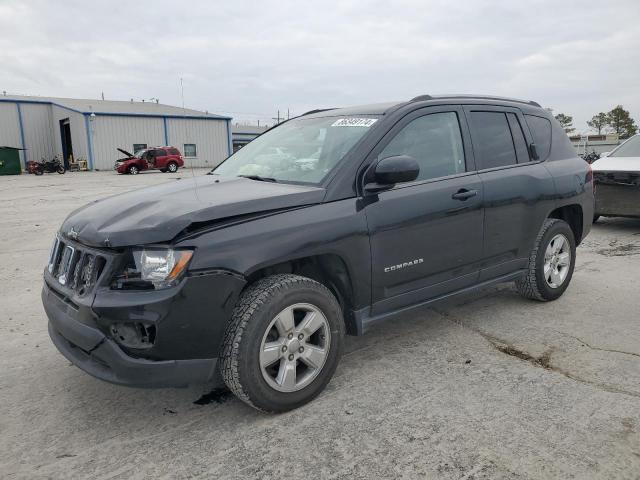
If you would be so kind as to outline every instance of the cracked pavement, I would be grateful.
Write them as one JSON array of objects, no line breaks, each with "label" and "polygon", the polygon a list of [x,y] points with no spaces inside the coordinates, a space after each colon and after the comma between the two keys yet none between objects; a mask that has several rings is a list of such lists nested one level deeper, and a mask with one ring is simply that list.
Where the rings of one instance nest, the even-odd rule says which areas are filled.
[{"label": "cracked pavement", "polygon": [[362,338],[348,337],[346,353],[328,389],[312,403],[288,414],[269,416],[258,413],[226,393],[202,386],[179,390],[138,390],[114,386],[95,380],[69,364],[50,343],[40,299],[41,274],[55,231],[69,211],[96,198],[193,174],[185,170],[176,174],[146,173],[133,177],[106,172],[0,178],[0,199],[4,207],[1,221],[0,318],[0,407],[0,478],[96,478],[100,479],[157,478],[408,478],[469,479],[494,478],[640,478],[640,317],[637,298],[640,291],[640,219],[601,219],[578,250],[576,273],[566,294],[554,303],[539,303],[521,299],[509,283],[390,320]]}]

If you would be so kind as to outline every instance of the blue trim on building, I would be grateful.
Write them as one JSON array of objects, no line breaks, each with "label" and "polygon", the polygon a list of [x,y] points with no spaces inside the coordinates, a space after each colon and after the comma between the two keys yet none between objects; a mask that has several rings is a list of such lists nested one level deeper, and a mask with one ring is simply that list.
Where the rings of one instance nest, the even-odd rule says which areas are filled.
[{"label": "blue trim on building", "polygon": [[19,127],[21,140],[21,147],[23,150],[21,151],[22,159],[26,170],[27,167],[27,159],[25,139],[22,112],[20,104],[16,104],[17,110]]},{"label": "blue trim on building", "polygon": [[258,137],[258,135],[240,135],[233,132],[232,131],[232,136],[233,140],[252,140]]},{"label": "blue trim on building", "polygon": [[137,113],[115,112],[90,112],[83,111],[72,108],[50,101],[27,100],[9,99],[0,98],[0,102],[35,104],[41,104],[52,105],[76,113],[85,114],[89,114],[93,113],[97,116],[132,116],[137,117],[160,118],[196,119],[213,120],[231,120],[232,117],[213,115],[199,116],[175,114],[145,114]]},{"label": "blue trim on building", "polygon": [[87,138],[88,154],[88,169],[93,171],[93,154],[92,135],[90,125],[90,114],[84,114],[86,134]]},{"label": "blue trim on building", "polygon": [[12,103],[21,104],[21,103],[28,104],[33,104],[52,105],[76,113],[84,114],[85,112],[80,111],[54,102],[48,101],[23,100],[9,99],[4,99],[0,98],[0,102]]},{"label": "blue trim on building", "polygon": [[199,116],[189,115],[185,116],[181,115],[163,114],[152,114],[130,113],[102,112],[98,112],[96,111],[91,113],[93,113],[97,116],[133,117],[154,118],[160,118],[177,119],[188,120],[192,119],[201,120],[207,120],[230,121],[233,117],[213,116]]},{"label": "blue trim on building", "polygon": [[167,121],[167,117],[163,117],[164,135],[164,139],[166,147],[167,146],[169,146],[168,130]]},{"label": "blue trim on building", "polygon": [[228,155],[231,156],[233,152],[233,145],[231,127],[231,119],[228,119],[226,123],[228,138]]}]

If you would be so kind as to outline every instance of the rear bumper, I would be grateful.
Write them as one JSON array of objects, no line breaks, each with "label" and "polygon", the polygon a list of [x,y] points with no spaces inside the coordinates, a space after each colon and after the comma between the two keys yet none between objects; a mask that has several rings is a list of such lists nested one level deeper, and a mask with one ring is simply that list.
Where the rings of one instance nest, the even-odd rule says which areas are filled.
[{"label": "rear bumper", "polygon": [[627,184],[617,183],[619,184],[609,183],[596,183],[596,198],[595,215],[606,216],[640,217],[640,185]]}]

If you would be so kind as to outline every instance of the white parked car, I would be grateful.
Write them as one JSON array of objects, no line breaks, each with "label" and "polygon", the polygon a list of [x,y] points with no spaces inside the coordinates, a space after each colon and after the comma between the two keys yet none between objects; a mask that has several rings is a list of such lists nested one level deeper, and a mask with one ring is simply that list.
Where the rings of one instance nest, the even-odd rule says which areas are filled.
[{"label": "white parked car", "polygon": [[596,161],[592,165],[595,183],[596,203],[594,217],[595,222],[600,216],[615,217],[640,217],[640,133],[631,137],[613,150]]}]

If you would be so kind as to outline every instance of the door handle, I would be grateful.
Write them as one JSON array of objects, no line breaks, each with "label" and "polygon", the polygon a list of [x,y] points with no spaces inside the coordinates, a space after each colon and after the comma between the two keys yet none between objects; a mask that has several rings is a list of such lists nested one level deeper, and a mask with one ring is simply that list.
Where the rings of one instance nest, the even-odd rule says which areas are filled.
[{"label": "door handle", "polygon": [[475,190],[472,190],[464,189],[464,188],[457,191],[459,192],[454,193],[451,198],[457,200],[464,201],[477,195],[479,191]]}]

